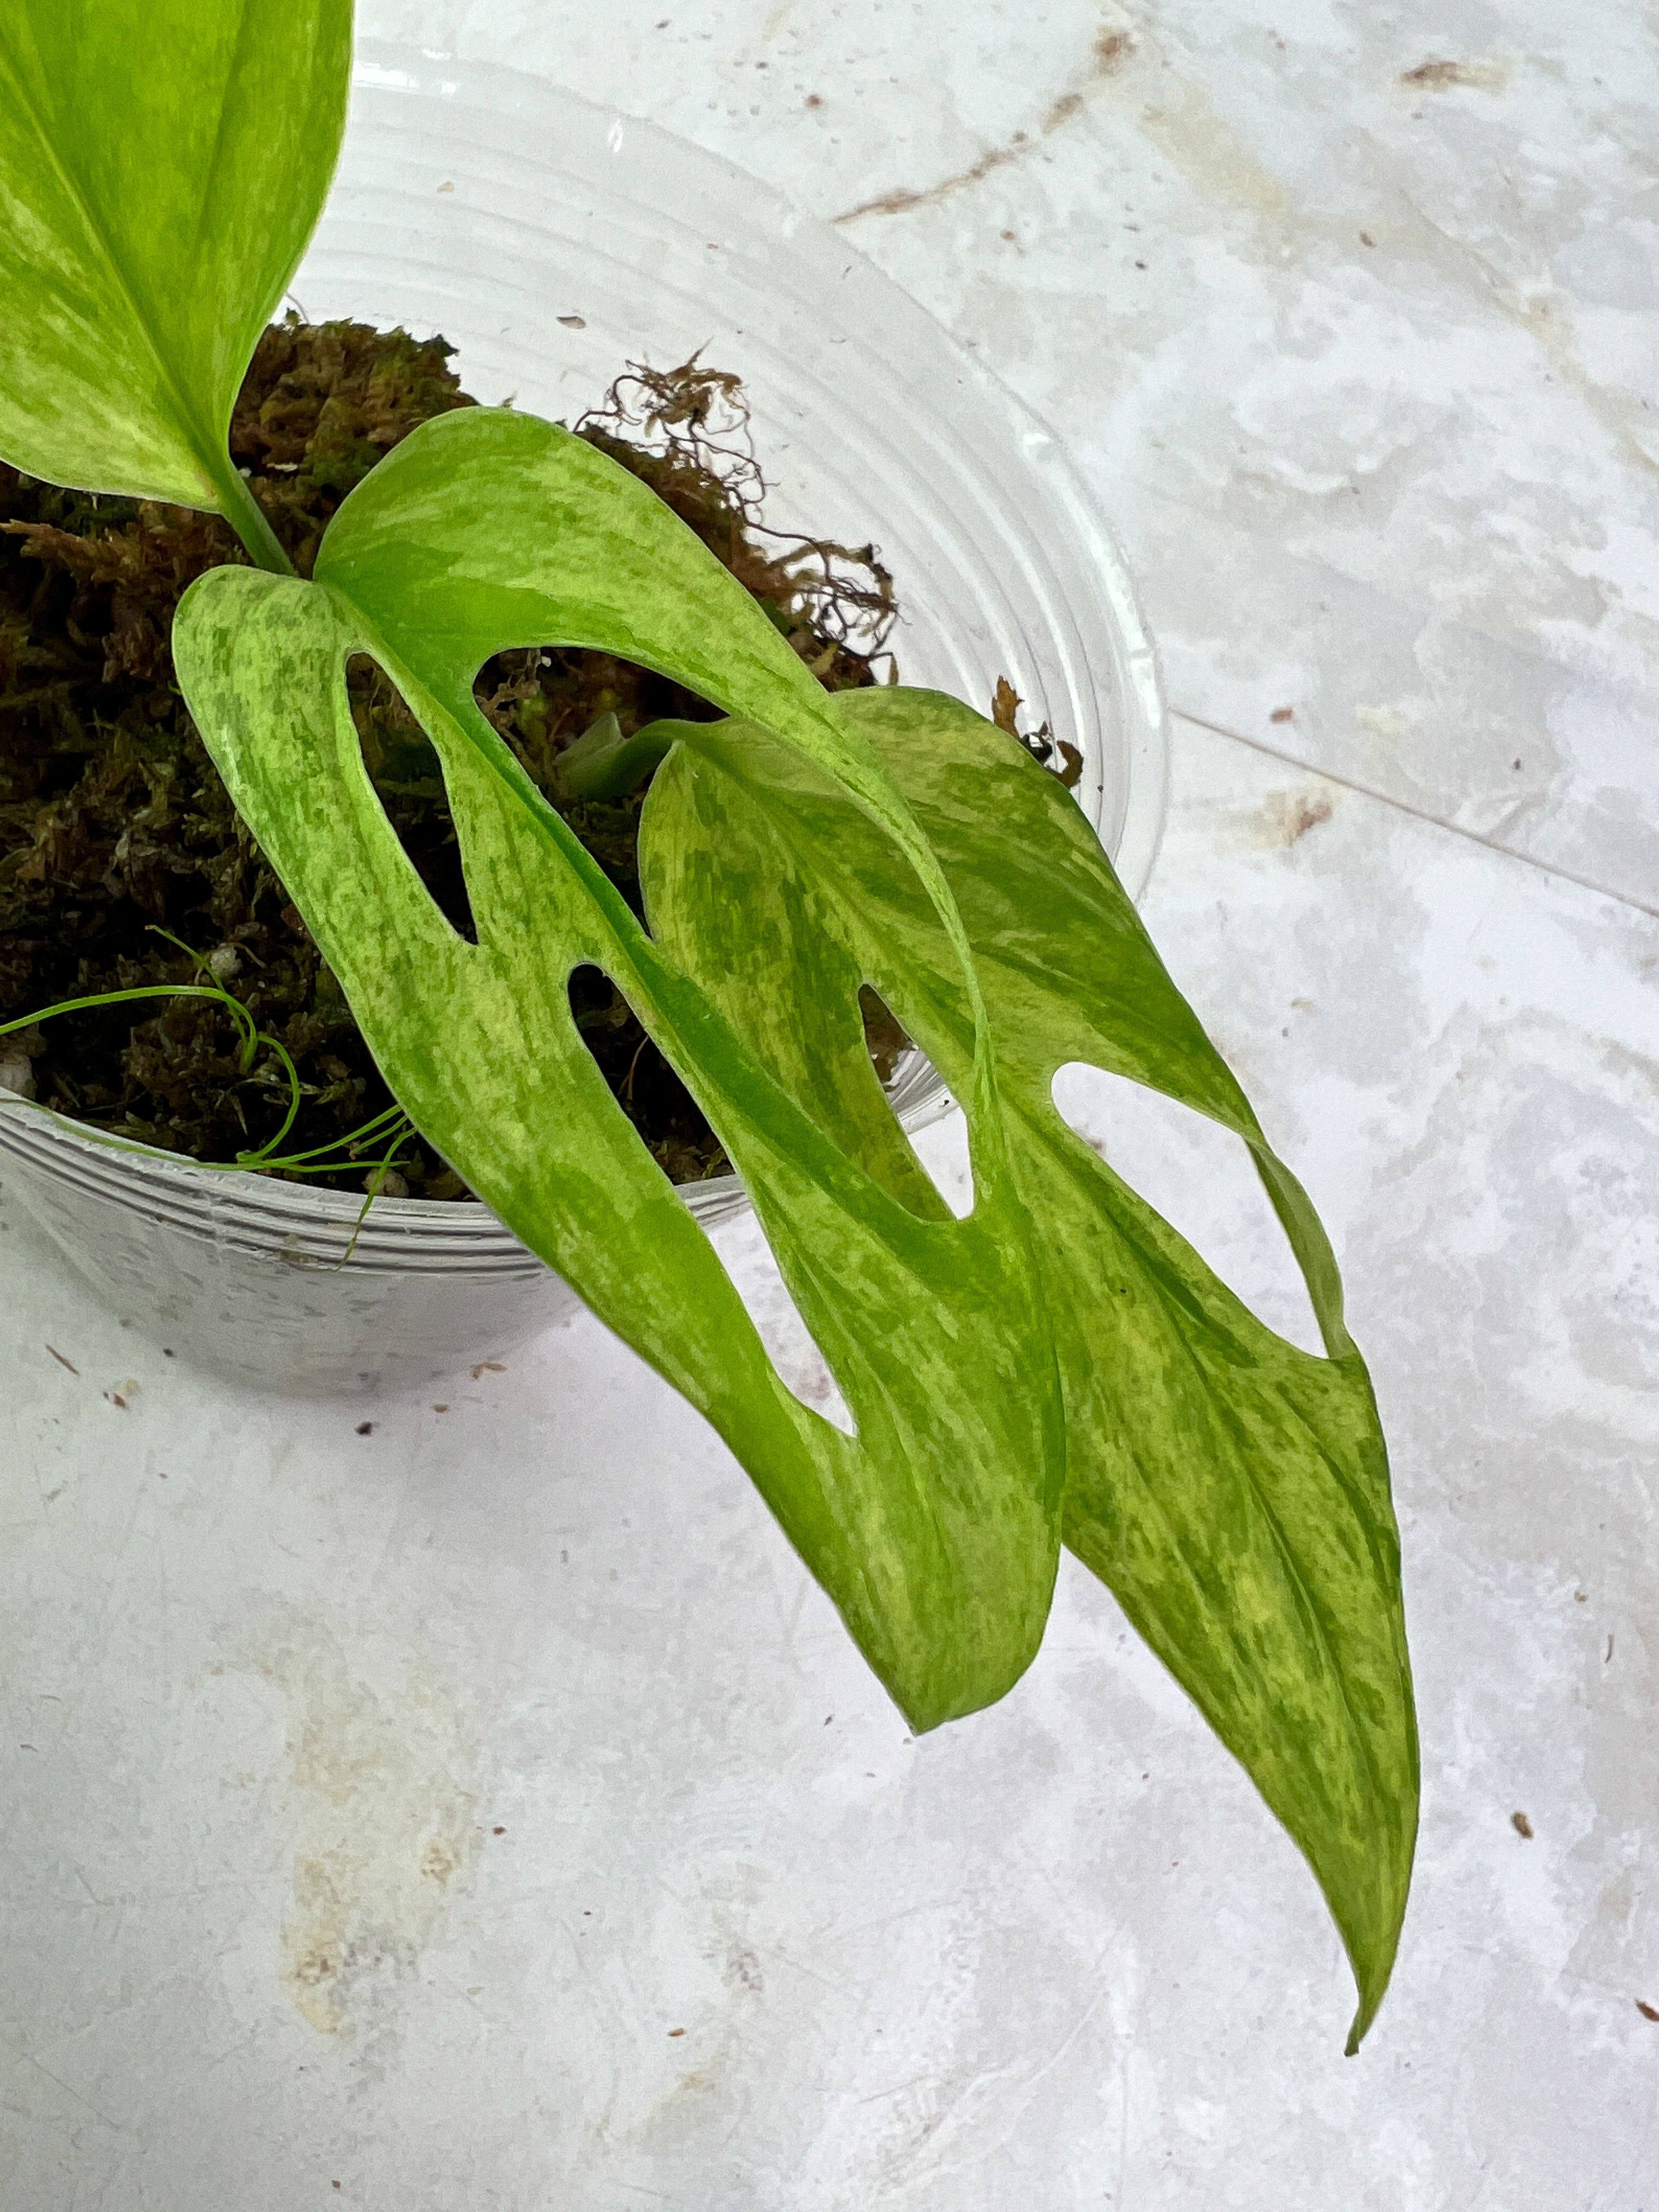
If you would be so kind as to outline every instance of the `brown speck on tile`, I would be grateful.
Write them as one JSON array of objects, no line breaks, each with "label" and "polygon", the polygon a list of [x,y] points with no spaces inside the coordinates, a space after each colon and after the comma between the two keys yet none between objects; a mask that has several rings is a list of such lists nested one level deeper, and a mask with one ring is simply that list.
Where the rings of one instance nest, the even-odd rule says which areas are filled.
[{"label": "brown speck on tile", "polygon": [[1358,234],[1360,241],[1364,246],[1369,248],[1374,248],[1376,244],[1374,238],[1367,232],[1363,231]]},{"label": "brown speck on tile", "polygon": [[671,2039],[678,2039],[683,2037],[686,2032],[682,2027],[668,2032]]},{"label": "brown speck on tile", "polygon": [[1294,708],[1290,706],[1283,706],[1272,711],[1269,719],[1273,725],[1285,725],[1294,720]]},{"label": "brown speck on tile", "polygon": [[[453,193],[455,190],[455,185],[453,180],[441,183],[437,188],[437,191],[441,194]],[[337,2182],[336,2186],[339,2185]]]},{"label": "brown speck on tile", "polygon": [[366,1436],[373,1434],[375,1424],[372,1421],[365,1421],[356,1425],[356,1433],[360,1436]]},{"label": "brown speck on tile", "polygon": [[485,1373],[504,1373],[507,1371],[504,1364],[493,1360],[486,1359],[473,1365],[471,1371],[473,1379],[478,1382]]},{"label": "brown speck on tile", "polygon": [[446,1413],[451,1409],[447,1403],[434,1404],[433,1409],[435,1413],[441,1414]]},{"label": "brown speck on tile", "polygon": [[822,97],[815,93],[808,94],[804,104],[807,109],[817,109],[822,106],[823,103]]},{"label": "brown speck on tile", "polygon": [[1643,2016],[1650,2021],[1659,2022],[1659,2008],[1643,2000],[1636,2000],[1637,2008]]},{"label": "brown speck on tile", "polygon": [[171,1358],[176,1357],[176,1352],[171,1348],[163,1346],[163,1356]]},{"label": "brown speck on tile", "polygon": [[1404,86],[1438,92],[1464,88],[1492,92],[1502,89],[1510,73],[1507,64],[1431,58],[1401,74],[1398,82]]},{"label": "brown speck on tile", "polygon": [[492,1833],[496,1836],[503,1835],[506,1832],[505,1826],[495,1826],[492,1830]]},{"label": "brown speck on tile", "polygon": [[1528,1814],[1522,1811],[1516,1811],[1511,1814],[1511,1824],[1517,1834],[1524,1839],[1533,1839],[1534,1832]]},{"label": "brown speck on tile", "polygon": [[564,327],[579,330],[586,329],[586,319],[580,314],[573,314],[557,316],[556,320]]},{"label": "brown speck on tile", "polygon": [[72,1374],[78,1376],[80,1371],[70,1360],[48,1343],[46,1347],[52,1358]]},{"label": "brown speck on tile", "polygon": [[1274,794],[1261,812],[1255,834],[1258,839],[1270,847],[1291,848],[1313,830],[1333,818],[1334,806],[1328,794],[1304,793],[1281,793]]}]

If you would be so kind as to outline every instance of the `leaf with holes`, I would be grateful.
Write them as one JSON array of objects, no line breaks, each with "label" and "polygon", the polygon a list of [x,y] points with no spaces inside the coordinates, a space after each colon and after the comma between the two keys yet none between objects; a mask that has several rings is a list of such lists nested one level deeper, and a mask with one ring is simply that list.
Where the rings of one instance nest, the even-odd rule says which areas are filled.
[{"label": "leaf with holes", "polygon": [[[1305,1194],[1270,1151],[1243,1092],[1174,987],[1075,805],[1026,753],[960,703],[931,693],[883,690],[839,694],[831,712],[871,740],[938,853],[968,928],[991,1018],[1017,1175],[1036,1224],[1043,1304],[1062,1369],[1067,1437],[1065,1540],[1105,1583],[1241,1761],[1311,1863],[1347,1945],[1360,1990],[1355,2043],[1376,2012],[1392,1966],[1409,1881],[1418,1807],[1417,1747],[1386,1455],[1368,1376],[1344,1325],[1336,1265]],[[953,1084],[969,1069],[974,1032],[955,968],[931,915],[863,818],[817,771],[755,727],[690,728],[649,791],[641,824],[641,872],[653,930],[834,1138],[894,1185],[908,1170],[908,1148],[890,1117],[872,1111],[867,1064],[850,1024],[827,1033],[821,1014],[870,981]],[[1312,1358],[1273,1335],[1061,1120],[1051,1096],[1055,1072],[1078,1060],[1159,1090],[1237,1133],[1249,1147],[1304,1273],[1330,1356]]]},{"label": "leaf with holes", "polygon": [[343,133],[351,31],[351,0],[9,0],[0,23],[0,454],[47,481],[221,510],[258,537],[264,528],[226,450],[231,408],[254,345],[291,275],[321,208]]},{"label": "leaf with holes", "polygon": [[[775,1081],[699,981],[665,956],[483,718],[471,692],[476,669],[498,650],[539,644],[585,645],[654,666],[728,708],[755,715],[844,792],[948,945],[961,928],[934,857],[860,731],[829,714],[823,692],[739,584],[642,484],[580,440],[528,416],[479,410],[440,418],[410,436],[344,503],[325,538],[312,584],[227,568],[199,579],[179,608],[173,653],[186,700],[241,812],[307,919],[402,1105],[475,1190],[726,1436],[909,1718],[924,1728],[1000,1696],[1029,1662],[1042,1633],[1058,1556],[1063,1460],[1058,1375],[1042,1324],[1026,1207],[1010,1172],[989,1051],[966,1047],[978,1200],[971,1219],[953,1220],[918,1170],[871,1173],[875,1145],[842,1146]],[[586,1053],[569,1008],[568,976],[590,963],[611,976],[698,1101],[745,1182],[786,1282],[858,1425],[849,1438],[784,1389],[720,1262],[634,1132]],[[344,662],[369,653],[401,688],[441,757],[478,940],[470,945],[441,915],[416,877],[369,782],[345,699]],[[858,1030],[856,996],[829,1012]],[[957,963],[965,1004],[977,989]]]},{"label": "leaf with holes", "polygon": [[[1310,1209],[1152,952],[1097,848],[1057,787],[965,708],[921,693],[825,697],[744,590],[642,485],[584,443],[532,417],[478,410],[428,422],[349,496],[325,535],[312,583],[296,580],[226,451],[237,382],[319,210],[343,128],[349,0],[12,0],[0,33],[0,453],[37,476],[224,511],[265,568],[210,571],[180,607],[173,646],[185,696],[238,807],[312,927],[401,1104],[478,1193],[726,1437],[908,1717],[925,1728],[1000,1696],[1041,1639],[1062,1536],[1111,1586],[1307,1851],[1350,1948],[1366,2025],[1389,1976],[1406,1894],[1416,1814],[1416,1753],[1385,1461],[1366,1373],[1343,1328],[1334,1264]],[[662,671],[735,718],[651,736],[672,750],[647,804],[643,856],[655,933],[647,933],[477,709],[471,679],[495,653],[544,644],[596,649]],[[1316,1361],[1273,1338],[1060,1121],[1049,1085],[1069,1059],[1093,1060],[1208,1113],[1249,1143],[1309,1279],[1331,1356]],[[587,1054],[570,1008],[568,977],[590,964],[611,977],[698,1102],[744,1180],[787,1285],[857,1423],[847,1437],[785,1389],[711,1247],[650,1158]],[[358,653],[377,660],[429,733],[445,775],[477,939],[452,929],[422,888],[374,792],[346,702],[345,663]],[[874,983],[967,1099],[975,1203],[953,1218],[896,1128],[866,1053],[857,994]],[[618,728],[593,733],[570,787],[609,787],[642,753]]]}]

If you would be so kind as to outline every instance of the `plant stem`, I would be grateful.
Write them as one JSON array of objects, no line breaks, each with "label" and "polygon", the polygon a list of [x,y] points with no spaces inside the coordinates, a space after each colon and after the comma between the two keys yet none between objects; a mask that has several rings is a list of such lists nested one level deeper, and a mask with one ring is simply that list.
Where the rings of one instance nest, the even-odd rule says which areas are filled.
[{"label": "plant stem", "polygon": [[554,797],[566,800],[609,799],[630,793],[659,766],[679,734],[681,725],[665,720],[654,722],[624,739],[615,712],[605,714],[556,757],[549,783]]},{"label": "plant stem", "polygon": [[256,566],[279,575],[292,576],[295,572],[245,480],[226,455],[222,466],[216,471],[216,483],[225,517],[231,524]]}]

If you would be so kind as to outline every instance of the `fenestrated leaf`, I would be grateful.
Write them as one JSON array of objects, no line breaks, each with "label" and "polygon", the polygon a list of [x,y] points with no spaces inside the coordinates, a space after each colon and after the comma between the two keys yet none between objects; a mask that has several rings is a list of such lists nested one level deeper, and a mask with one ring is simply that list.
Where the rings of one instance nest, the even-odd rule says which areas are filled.
[{"label": "fenestrated leaf", "polygon": [[484,657],[506,648],[556,642],[610,653],[663,672],[730,712],[754,717],[852,797],[907,859],[956,956],[975,1038],[973,1074],[961,1087],[980,1112],[981,1156],[1003,1144],[981,998],[962,924],[937,859],[896,787],[860,732],[829,712],[824,695],[744,588],[650,490],[603,453],[560,427],[511,410],[476,409],[431,419],[404,441],[344,502],[327,531],[313,573],[366,614],[391,659],[386,664],[474,734],[488,762],[532,805],[540,804],[532,785],[474,710],[470,684]]},{"label": "fenestrated leaf", "polygon": [[349,71],[351,0],[10,0],[0,14],[0,456],[50,481],[246,515],[248,497],[225,451],[230,410],[255,342],[286,285],[319,215],[340,145]]},{"label": "fenestrated leaf", "polygon": [[[1304,1193],[1269,1150],[1241,1090],[1174,987],[1074,804],[1026,753],[960,703],[931,693],[885,690],[838,695],[832,710],[871,739],[938,851],[969,929],[991,1016],[1018,1176],[1036,1221],[1046,1312],[1061,1361],[1068,1436],[1065,1540],[1105,1582],[1243,1765],[1310,1862],[1345,1939],[1360,1989],[1352,2049],[1374,2014],[1391,1969],[1409,1882],[1418,1803],[1417,1745],[1384,1448],[1366,1370],[1344,1327],[1335,1262]],[[850,1019],[826,1032],[820,997],[872,983],[951,1081],[960,1079],[971,1036],[955,974],[932,915],[859,814],[815,770],[753,727],[688,728],[651,789],[641,823],[641,868],[653,930],[835,1136],[894,1188],[909,1171],[909,1149],[890,1115],[871,1109],[862,1040]],[[1055,1071],[1079,1060],[1155,1087],[1237,1132],[1253,1151],[1304,1270],[1331,1357],[1312,1358],[1270,1333],[1063,1121],[1051,1099]]]},{"label": "fenestrated leaf", "polygon": [[[878,1181],[778,1086],[714,1003],[653,943],[477,711],[470,686],[481,661],[509,645],[593,645],[657,667],[770,727],[853,787],[893,868],[909,878],[898,840],[931,872],[946,920],[917,891],[946,948],[956,918],[934,858],[862,737],[828,714],[821,691],[747,595],[659,501],[581,442],[531,418],[472,410],[417,430],[345,503],[324,542],[312,584],[220,568],[191,587],[175,624],[174,658],[186,699],[240,810],[307,918],[400,1103],[477,1192],[725,1435],[908,1717],[926,1727],[1000,1696],[1029,1662],[1042,1632],[1058,1553],[1063,1450],[1057,1369],[1039,1318],[1029,1219],[1006,1163],[988,1043],[975,1124],[978,1201],[970,1220],[951,1220],[923,1183]],[[700,1103],[748,1186],[784,1278],[858,1425],[848,1438],[782,1387],[716,1257],[644,1149],[586,1053],[568,1006],[568,975],[586,963],[610,974]],[[447,778],[478,943],[458,937],[418,883],[369,782],[347,705],[343,666],[351,653],[371,653],[398,684],[433,739]]]}]

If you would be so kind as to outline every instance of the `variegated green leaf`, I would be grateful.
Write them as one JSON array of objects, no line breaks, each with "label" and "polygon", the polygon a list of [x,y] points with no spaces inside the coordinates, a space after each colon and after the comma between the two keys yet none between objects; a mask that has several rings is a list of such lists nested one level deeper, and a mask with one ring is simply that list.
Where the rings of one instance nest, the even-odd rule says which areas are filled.
[{"label": "variegated green leaf", "polygon": [[[871,739],[937,849],[965,919],[988,1003],[1020,1181],[1036,1224],[1044,1308],[1062,1363],[1067,1433],[1066,1543],[1105,1581],[1243,1764],[1311,1862],[1347,1945],[1361,1990],[1356,2042],[1387,1985],[1408,1887],[1417,1812],[1417,1747],[1384,1448],[1366,1370],[1344,1327],[1335,1263],[1304,1193],[1271,1152],[1237,1083],[1174,987],[1074,804],[1020,749],[958,702],[928,693],[886,690],[839,695],[833,711]],[[963,1073],[972,1036],[951,960],[930,914],[861,817],[821,775],[756,727],[690,728],[652,787],[642,821],[642,867],[653,930],[830,1131],[893,1187],[910,1171],[908,1143],[870,1097],[862,1042],[847,1009],[860,982],[872,983],[953,1082]],[[1331,1356],[1310,1357],[1271,1333],[1060,1118],[1050,1090],[1059,1067],[1085,1060],[1160,1090],[1236,1131],[1251,1148],[1304,1272]]]},{"label": "variegated green leaf", "polygon": [[5,0],[0,28],[0,456],[51,482],[220,509],[256,536],[263,526],[226,451],[229,415],[252,348],[288,282],[319,212],[338,152],[349,77],[351,0]]},{"label": "variegated green leaf", "polygon": [[[529,418],[473,410],[426,426],[350,496],[326,537],[313,584],[226,568],[201,578],[179,609],[173,653],[187,700],[234,798],[343,981],[358,1022],[404,1109],[480,1195],[726,1437],[910,1719],[927,1727],[1000,1696],[1028,1662],[1042,1632],[1057,1557],[1063,1458],[1058,1374],[1040,1319],[1027,1214],[1006,1164],[993,1075],[975,1119],[978,1201],[970,1220],[951,1219],[922,1178],[878,1181],[779,1086],[697,982],[662,954],[477,710],[470,686],[482,660],[507,646],[577,643],[627,654],[750,714],[860,793],[854,808],[907,879],[899,838],[939,870],[863,738],[828,714],[819,689],[744,592],[659,501],[580,441]],[[781,1383],[720,1265],[606,1089],[576,1030],[566,986],[572,969],[591,962],[611,976],[699,1101],[747,1184],[787,1285],[858,1425],[851,1438],[799,1403]],[[470,945],[438,914],[399,846],[369,782],[345,699],[344,659],[369,652],[400,684],[438,749],[456,822],[478,942]],[[918,896],[947,948],[951,935],[918,880]]]},{"label": "variegated green leaf", "polygon": [[[1046,1614],[1061,1525],[1235,1750],[1313,1863],[1355,1961],[1364,2030],[1386,1984],[1407,1892],[1416,1811],[1416,1752],[1386,1465],[1365,1371],[1343,1328],[1335,1266],[1310,1208],[1152,954],[1101,856],[1054,785],[967,710],[923,694],[824,698],[741,588],[640,484],[576,440],[533,419],[479,410],[427,425],[345,503],[308,584],[219,569],[194,587],[174,639],[185,695],[234,798],[305,913],[402,1103],[484,1198],[728,1438],[907,1713],[924,1727],[1000,1695],[1031,1657]],[[349,55],[348,0],[13,0],[0,27],[0,453],[57,481],[222,509],[267,567],[286,564],[225,450],[241,371],[314,222],[339,144]],[[653,935],[646,933],[475,708],[471,679],[494,652],[537,643],[596,647],[661,669],[739,719],[683,732],[647,808]],[[1094,1060],[1208,1112],[1249,1143],[1307,1274],[1331,1357],[1311,1360],[1267,1332],[1059,1120],[1048,1085],[1067,1059]],[[783,1389],[724,1272],[598,1076],[570,1014],[568,974],[588,962],[609,972],[700,1102],[745,1179],[790,1289],[857,1419],[848,1438]],[[449,783],[478,942],[457,935],[421,887],[373,792],[345,702],[344,660],[362,651],[386,669],[429,732]],[[954,1221],[898,1133],[866,1054],[855,994],[874,981],[968,1100],[976,1203]],[[573,775],[624,775],[641,745],[600,732]]]}]

